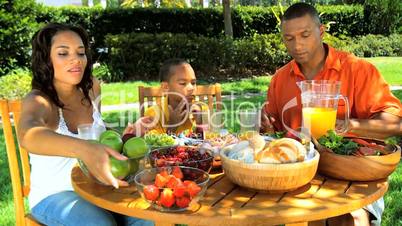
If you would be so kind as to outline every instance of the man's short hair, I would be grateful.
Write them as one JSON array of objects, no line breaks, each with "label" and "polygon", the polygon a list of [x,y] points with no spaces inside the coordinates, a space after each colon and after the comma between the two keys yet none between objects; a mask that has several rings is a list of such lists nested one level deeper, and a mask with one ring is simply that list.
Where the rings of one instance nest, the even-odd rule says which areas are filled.
[{"label": "man's short hair", "polygon": [[292,5],[285,11],[281,18],[281,23],[283,23],[283,21],[289,20],[302,17],[306,15],[306,14],[311,16],[316,22],[319,26],[321,24],[318,12],[317,11],[312,5],[306,3],[300,2]]},{"label": "man's short hair", "polygon": [[171,71],[171,69],[172,67],[184,64],[188,64],[188,62],[186,60],[178,58],[174,58],[172,59],[166,60],[161,67],[159,71],[159,75],[161,83],[162,82],[168,82],[173,74]]}]

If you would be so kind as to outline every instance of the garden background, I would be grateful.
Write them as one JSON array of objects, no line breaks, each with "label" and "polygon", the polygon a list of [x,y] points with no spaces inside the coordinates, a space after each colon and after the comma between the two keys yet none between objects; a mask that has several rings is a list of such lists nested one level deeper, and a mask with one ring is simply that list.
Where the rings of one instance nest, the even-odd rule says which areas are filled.
[{"label": "garden background", "polygon": [[[259,0],[223,1],[231,5],[230,12],[233,35],[225,33],[224,6],[220,1],[209,1],[209,7],[205,9],[205,1],[166,0],[148,1],[144,0],[132,1],[108,0],[106,8],[97,5],[93,7],[50,7],[38,4],[31,0],[0,0],[0,98],[20,98],[29,91],[31,75],[29,68],[31,47],[30,40],[35,31],[48,22],[59,22],[77,24],[87,29],[91,37],[91,50],[95,64],[93,71],[94,75],[103,81],[102,93],[106,97],[102,99],[103,117],[107,122],[122,121],[123,125],[138,116],[138,110],[132,108],[138,100],[137,85],[158,85],[157,76],[160,65],[168,58],[180,57],[189,61],[194,68],[200,83],[221,82],[225,96],[235,92],[235,106],[244,101],[259,103],[265,102],[265,94],[273,72],[290,60],[279,34],[278,15],[295,0]],[[332,46],[351,52],[360,57],[365,57],[377,67],[387,81],[395,88],[393,93],[402,100],[402,91],[397,88],[402,85],[402,1],[388,0],[322,0],[320,1],[304,1],[316,4],[323,22],[327,27],[327,33],[324,40]],[[14,211],[10,178],[3,134],[0,127],[0,225],[14,225]],[[400,163],[397,171],[390,176],[390,187],[385,197],[386,207],[383,226],[402,225],[402,167]],[[223,100],[229,102],[230,97]]]}]

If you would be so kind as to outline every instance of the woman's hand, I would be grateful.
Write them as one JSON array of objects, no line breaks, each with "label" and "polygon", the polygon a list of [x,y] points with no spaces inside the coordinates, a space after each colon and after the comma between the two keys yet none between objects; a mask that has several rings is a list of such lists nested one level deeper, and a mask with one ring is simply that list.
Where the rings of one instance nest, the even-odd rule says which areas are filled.
[{"label": "woman's hand", "polygon": [[83,148],[78,157],[83,161],[91,174],[97,179],[103,183],[107,185],[111,185],[116,188],[120,186],[128,186],[127,182],[117,179],[112,175],[109,161],[109,157],[112,156],[119,160],[128,160],[125,156],[104,145],[100,144],[95,144],[87,142],[86,148]]}]

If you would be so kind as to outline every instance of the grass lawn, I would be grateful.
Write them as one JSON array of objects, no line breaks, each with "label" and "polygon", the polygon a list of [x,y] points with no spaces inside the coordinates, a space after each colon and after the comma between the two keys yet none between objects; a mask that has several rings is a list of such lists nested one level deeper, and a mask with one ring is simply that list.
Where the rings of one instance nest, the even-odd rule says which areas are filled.
[{"label": "grass lawn", "polygon": [[4,139],[4,134],[2,129],[0,129],[0,186],[0,225],[8,226],[9,225],[15,225],[14,205],[13,200],[11,183],[10,174],[7,157]]},{"label": "grass lawn", "polygon": [[145,82],[140,81],[136,82],[127,82],[111,83],[109,84],[103,83],[101,88],[102,90],[102,105],[111,105],[129,103],[138,102],[138,86],[156,86],[160,83],[156,82]]},{"label": "grass lawn", "polygon": [[[138,102],[138,86],[142,85],[145,86],[158,86],[160,82],[127,82],[123,83],[118,83],[102,84],[102,105],[114,105],[128,103]],[[377,57],[373,58],[365,58],[376,66],[389,84],[394,85],[402,85],[402,57]],[[266,93],[271,77],[269,76],[258,76],[258,77],[236,81],[226,82],[221,82],[223,94],[230,94],[230,92],[240,93],[244,92],[261,93]],[[199,81],[199,84],[206,84],[202,81]]]},{"label": "grass lawn", "polygon": [[368,61],[374,64],[388,83],[394,85],[402,85],[402,57],[376,57],[372,58],[366,58]]},{"label": "grass lawn", "polygon": [[[159,86],[160,82],[139,82],[112,83],[102,83],[102,105],[112,105],[129,103],[138,102],[138,86]],[[223,94],[229,94],[232,92],[239,93],[246,92],[253,93],[266,92],[268,86],[270,81],[271,77],[267,76],[261,76],[250,79],[245,79],[237,81],[231,82],[222,82],[221,85]],[[197,83],[202,85],[207,83],[200,81]]]}]

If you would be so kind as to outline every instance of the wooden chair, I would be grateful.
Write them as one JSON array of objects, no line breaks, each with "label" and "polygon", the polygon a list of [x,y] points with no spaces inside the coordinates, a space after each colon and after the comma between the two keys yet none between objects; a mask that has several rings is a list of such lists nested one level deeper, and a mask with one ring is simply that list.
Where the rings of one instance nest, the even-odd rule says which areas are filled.
[{"label": "wooden chair", "polygon": [[[21,109],[21,100],[11,101],[0,98],[0,108],[1,118],[5,140],[10,171],[12,186],[14,203],[15,207],[16,221],[16,226],[33,225],[42,225],[36,221],[30,214],[25,213],[24,198],[28,197],[30,189],[30,166],[27,151],[20,147],[19,148],[18,139],[14,140],[12,124],[10,117],[10,112],[13,116],[15,129],[17,129],[17,123],[20,117]],[[16,143],[18,144],[19,152],[17,152]],[[20,170],[19,161],[22,170],[22,174]]]},{"label": "wooden chair", "polygon": [[[219,83],[212,85],[198,85],[195,94],[196,100],[207,103],[209,108],[211,112],[214,111],[214,104],[215,106],[215,111],[220,111],[222,108],[221,87]],[[147,87],[139,86],[138,89],[139,93],[140,111],[141,118],[144,116],[145,109],[151,106],[156,102],[156,104],[161,105],[162,91],[161,87]],[[147,103],[147,106],[144,104]],[[214,99],[215,96],[215,101]]]}]

